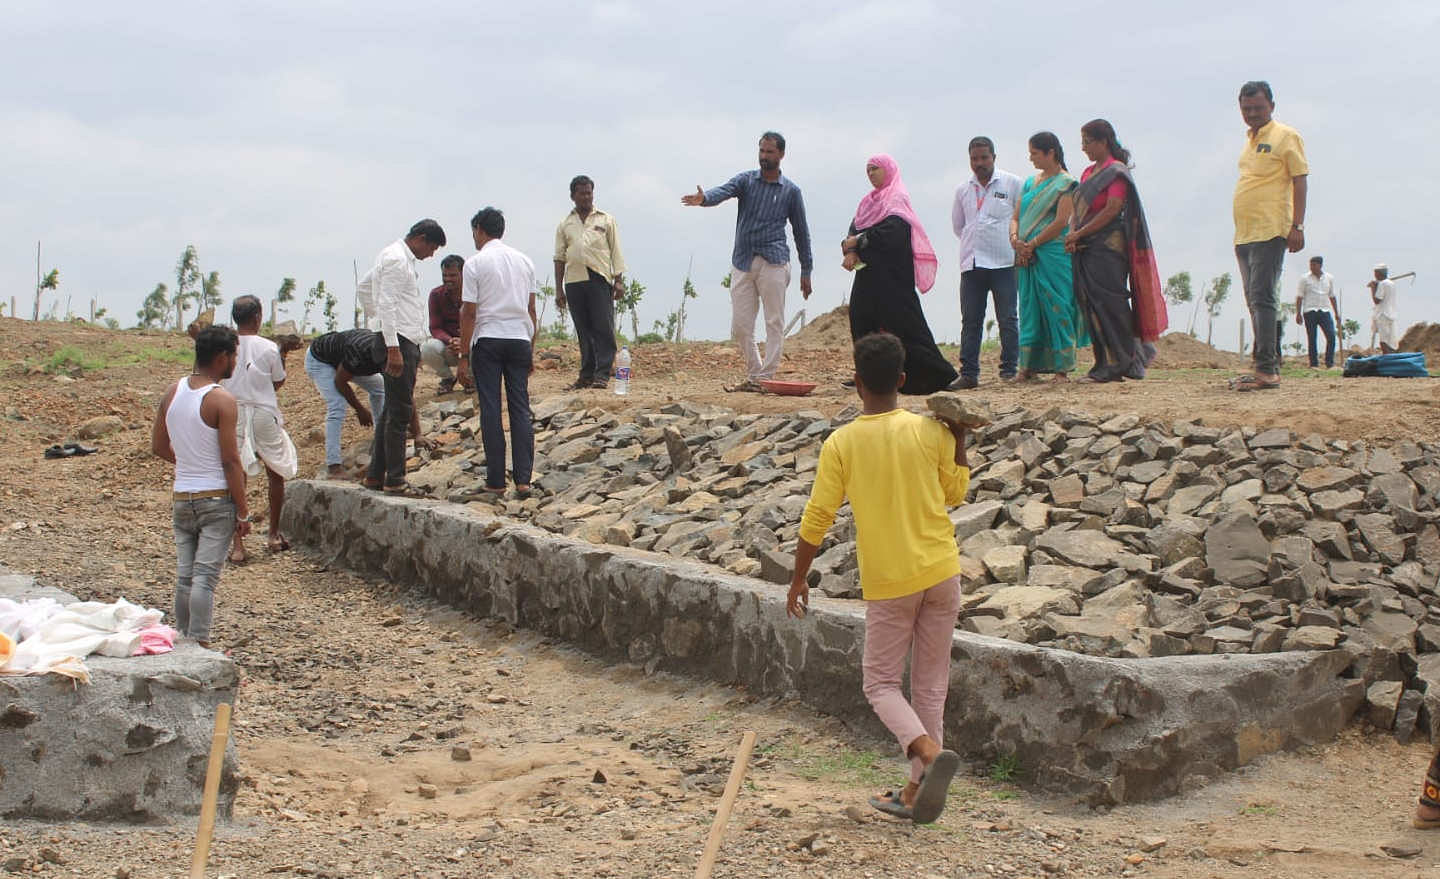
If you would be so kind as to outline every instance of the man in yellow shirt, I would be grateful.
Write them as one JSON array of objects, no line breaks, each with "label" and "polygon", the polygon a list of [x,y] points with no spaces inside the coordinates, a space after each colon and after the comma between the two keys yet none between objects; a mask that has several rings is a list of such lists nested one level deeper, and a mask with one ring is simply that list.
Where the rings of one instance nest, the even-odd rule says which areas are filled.
[{"label": "man in yellow shirt", "polygon": [[1286,251],[1294,253],[1303,250],[1308,171],[1303,140],[1296,130],[1273,119],[1274,103],[1271,86],[1262,80],[1244,83],[1239,94],[1239,108],[1249,131],[1239,162],[1239,176],[1234,195],[1235,249],[1255,341],[1253,374],[1238,377],[1230,383],[1236,390],[1247,391],[1279,387],[1278,289]]},{"label": "man in yellow shirt", "polygon": [[579,377],[568,389],[606,388],[616,354],[614,300],[619,300],[625,289],[623,278],[625,266],[620,247],[617,224],[612,216],[594,206],[594,183],[588,176],[578,175],[570,182],[570,194],[575,207],[557,227],[554,260],[557,306],[562,309],[569,308],[574,323],[581,356]]},{"label": "man in yellow shirt", "polygon": [[[969,482],[964,426],[920,416],[898,407],[898,388],[904,383],[905,348],[893,334],[873,333],[854,343],[855,385],[863,404],[863,414],[831,435],[823,444],[811,496],[803,514],[786,610],[802,618],[808,606],[807,575],[820,544],[841,503],[848,498],[855,521],[861,589],[867,606],[863,667],[863,691],[882,722],[895,734],[904,754],[911,760],[910,781],[902,790],[871,798],[870,804],[881,812],[930,824],[941,815],[950,782],[960,762],[957,753],[941,748],[952,639],[960,605],[959,554],[947,507],[963,503]],[[911,700],[906,700],[900,683],[911,648]]]}]

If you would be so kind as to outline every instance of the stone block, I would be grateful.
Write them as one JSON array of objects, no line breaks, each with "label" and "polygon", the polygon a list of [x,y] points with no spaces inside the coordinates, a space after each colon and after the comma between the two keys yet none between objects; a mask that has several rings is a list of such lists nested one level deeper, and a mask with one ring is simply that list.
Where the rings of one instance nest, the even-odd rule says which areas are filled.
[{"label": "stone block", "polygon": [[1393,726],[1403,691],[1403,684],[1398,681],[1379,681],[1367,687],[1365,711],[1366,720],[1380,730],[1390,730]]},{"label": "stone block", "polygon": [[1270,557],[1270,545],[1252,517],[1246,514],[1232,514],[1208,528],[1205,535],[1205,556],[1207,565],[1213,570],[1219,582],[1241,587],[1255,586],[1265,581]]},{"label": "stone block", "polygon": [[1118,555],[1124,551],[1124,545],[1100,532],[1089,530],[1062,530],[1054,527],[1038,538],[1035,548],[1071,564],[1083,567],[1102,569],[1113,567]]},{"label": "stone block", "polygon": [[1354,471],[1343,467],[1321,466],[1307,469],[1300,473],[1295,483],[1305,492],[1311,494],[1324,491],[1333,491],[1346,488],[1359,482],[1363,478]]},{"label": "stone block", "polygon": [[994,592],[978,607],[983,612],[994,612],[1007,619],[1029,619],[1051,612],[1073,615],[1079,611],[1079,603],[1073,593],[1067,590],[1033,586],[1016,585],[1003,587]]},{"label": "stone block", "polygon": [[1072,474],[1051,481],[1049,485],[1051,502],[1057,506],[1066,507],[1078,507],[1085,496],[1085,488],[1084,483],[1078,475]]},{"label": "stone block", "polygon": [[997,582],[1016,584],[1024,583],[1026,578],[1026,549],[1019,545],[1006,545],[989,550],[982,556],[982,560],[990,574]]},{"label": "stone block", "polygon": [[[222,702],[234,704],[238,679],[234,663],[227,657],[189,642],[166,654],[136,657],[87,657],[91,683],[78,685],[59,675],[0,677],[0,816],[10,820],[165,822],[199,814],[216,708]],[[18,600],[46,595],[64,603],[77,600],[71,595],[35,587],[31,579],[11,575],[0,586],[0,597]],[[223,766],[218,813],[228,819],[238,787],[233,737]]]},{"label": "stone block", "polygon": [[1314,626],[1301,626],[1291,631],[1286,637],[1282,646],[1283,651],[1307,651],[1330,650],[1334,648],[1344,636],[1338,628]]},{"label": "stone block", "polygon": [[955,535],[957,543],[962,543],[970,537],[979,532],[993,527],[1004,508],[1004,503],[998,500],[991,500],[963,504],[953,509],[950,514],[950,518],[955,527]]}]

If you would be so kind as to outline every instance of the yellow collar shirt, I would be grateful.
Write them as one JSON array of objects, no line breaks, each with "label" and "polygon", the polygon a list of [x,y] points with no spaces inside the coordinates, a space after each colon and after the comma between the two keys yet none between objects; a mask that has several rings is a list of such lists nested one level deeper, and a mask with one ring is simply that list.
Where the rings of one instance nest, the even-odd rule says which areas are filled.
[{"label": "yellow collar shirt", "polygon": [[1234,195],[1233,209],[1235,228],[1235,245],[1259,242],[1289,236],[1293,221],[1293,178],[1308,175],[1308,164],[1305,156],[1303,139],[1295,129],[1273,120],[1256,132],[1247,134],[1246,145],[1239,159],[1239,176]]},{"label": "yellow collar shirt", "polygon": [[617,224],[613,217],[595,207],[583,221],[573,208],[556,229],[554,261],[564,263],[563,284],[588,282],[591,269],[611,282],[626,271],[621,251]]}]

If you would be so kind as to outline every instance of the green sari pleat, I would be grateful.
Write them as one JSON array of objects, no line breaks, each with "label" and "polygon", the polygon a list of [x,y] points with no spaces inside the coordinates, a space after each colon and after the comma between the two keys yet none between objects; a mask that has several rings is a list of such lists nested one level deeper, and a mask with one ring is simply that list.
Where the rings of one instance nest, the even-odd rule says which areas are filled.
[{"label": "green sari pleat", "polygon": [[[1017,267],[1019,306],[1019,368],[1038,373],[1061,373],[1075,370],[1077,349],[1089,346],[1090,340],[1074,294],[1071,256],[1064,251],[1064,232],[1035,250],[1033,264]],[[1077,183],[1070,175],[1063,173],[1037,184],[1033,175],[1025,184],[1022,193],[1018,226],[1022,240],[1031,240],[1054,220],[1059,199],[1070,192]]]}]

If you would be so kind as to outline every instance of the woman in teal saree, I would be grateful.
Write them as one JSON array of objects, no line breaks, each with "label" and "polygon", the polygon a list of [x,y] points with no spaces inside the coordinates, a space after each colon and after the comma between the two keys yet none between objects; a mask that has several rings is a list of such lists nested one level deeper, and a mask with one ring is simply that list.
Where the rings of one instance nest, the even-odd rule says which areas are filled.
[{"label": "woman in teal saree", "polygon": [[1011,220],[1011,238],[1015,253],[1019,299],[1019,369],[1017,380],[1034,380],[1039,374],[1053,373],[1055,381],[1064,381],[1075,367],[1077,347],[1088,345],[1090,341],[1076,303],[1072,279],[1072,259],[1064,250],[1064,237],[1074,205],[1068,196],[1077,184],[1065,168],[1062,144],[1056,135],[1044,130],[1029,138],[1030,160],[1039,172],[1024,183],[1018,214]]}]

